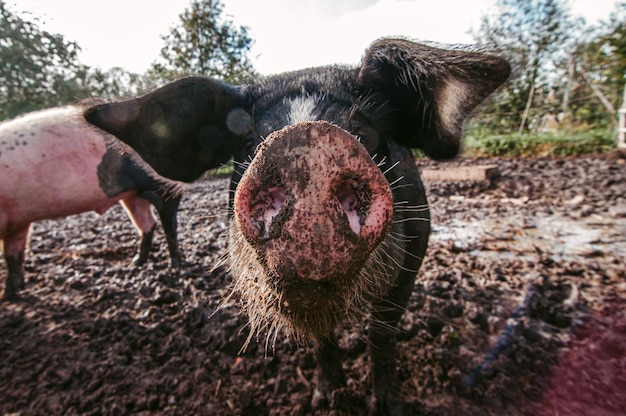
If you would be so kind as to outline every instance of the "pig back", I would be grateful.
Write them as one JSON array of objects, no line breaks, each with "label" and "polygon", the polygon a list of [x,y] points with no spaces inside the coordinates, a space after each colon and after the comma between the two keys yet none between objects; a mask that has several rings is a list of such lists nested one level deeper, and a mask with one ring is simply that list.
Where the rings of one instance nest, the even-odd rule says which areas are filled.
[{"label": "pig back", "polygon": [[33,221],[46,218],[54,218],[91,210],[102,211],[114,204],[122,197],[133,194],[132,191],[117,195],[107,195],[100,186],[97,169],[107,151],[106,134],[85,122],[80,107],[70,106],[60,108],[35,112],[4,123],[0,127],[0,210],[4,225],[0,224],[0,236],[11,233],[9,228],[16,229]]}]

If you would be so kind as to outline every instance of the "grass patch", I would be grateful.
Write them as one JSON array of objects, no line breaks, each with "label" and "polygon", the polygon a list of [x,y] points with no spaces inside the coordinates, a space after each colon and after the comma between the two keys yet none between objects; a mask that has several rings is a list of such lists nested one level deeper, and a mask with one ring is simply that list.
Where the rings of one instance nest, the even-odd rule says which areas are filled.
[{"label": "grass patch", "polygon": [[494,135],[482,138],[477,138],[470,135],[464,139],[462,155],[470,157],[491,157],[498,156],[503,157],[548,156],[560,157],[578,155],[597,152],[606,152],[616,148],[615,131],[608,130],[594,130],[583,132],[559,133]]},{"label": "grass patch", "polygon": [[217,168],[207,171],[203,176],[204,179],[221,177],[230,176],[233,172],[234,169],[232,160],[231,160]]}]

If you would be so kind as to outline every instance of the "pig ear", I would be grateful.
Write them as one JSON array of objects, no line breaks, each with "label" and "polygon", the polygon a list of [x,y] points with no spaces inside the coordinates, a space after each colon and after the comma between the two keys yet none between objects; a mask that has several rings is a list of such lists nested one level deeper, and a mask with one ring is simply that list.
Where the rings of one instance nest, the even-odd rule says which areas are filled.
[{"label": "pig ear", "polygon": [[188,160],[176,160],[182,165],[198,162],[189,160],[190,157],[202,158],[202,170],[213,169],[231,158],[239,136],[249,130],[250,118],[243,108],[245,102],[238,90],[230,85],[210,78],[200,77],[188,77],[170,83],[143,96],[125,101],[101,104],[90,107],[85,111],[84,116],[88,122],[114,135],[131,146],[150,163],[150,155],[161,151],[173,158],[179,156]]},{"label": "pig ear", "polygon": [[429,156],[439,159],[451,158],[458,154],[464,121],[475,107],[508,78],[511,66],[504,60],[492,55],[464,50],[446,50],[423,45],[400,39],[384,39],[376,42],[367,50],[358,77],[359,85],[366,90],[372,90],[384,95],[396,110],[399,118],[396,127],[396,140],[406,146],[423,149]]}]

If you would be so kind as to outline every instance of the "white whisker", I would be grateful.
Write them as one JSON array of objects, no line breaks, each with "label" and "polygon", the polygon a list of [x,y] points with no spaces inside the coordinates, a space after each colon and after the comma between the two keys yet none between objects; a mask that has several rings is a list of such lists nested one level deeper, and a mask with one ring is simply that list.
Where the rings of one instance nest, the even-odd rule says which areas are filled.
[{"label": "white whisker", "polygon": [[401,241],[407,241],[416,239],[423,238],[423,236],[417,235],[410,235],[398,232],[393,232],[389,234],[389,238],[395,239]]},{"label": "white whisker", "polygon": [[399,165],[400,161],[398,161],[395,163],[385,171],[384,170],[383,175],[385,175],[389,172],[394,168]]},{"label": "white whisker", "polygon": [[426,205],[421,205],[423,206],[407,206],[399,207],[394,209],[395,212],[428,212],[430,208]]},{"label": "white whisker", "polygon": [[388,237],[388,238],[396,241],[400,243],[408,243],[412,240],[418,238],[418,236],[409,236],[398,233],[390,233]]},{"label": "white whisker", "polygon": [[419,221],[426,222],[430,222],[430,219],[426,218],[412,217],[414,218],[407,218],[403,219],[395,220],[391,223],[396,224],[400,224],[412,221]]},{"label": "white whisker", "polygon": [[394,189],[393,188],[393,186],[404,179],[404,176],[400,176],[400,177],[396,179],[396,180],[389,184],[390,188]]},{"label": "white whisker", "polygon": [[394,191],[398,189],[409,187],[411,187],[414,185],[410,183],[405,183],[407,184],[404,184],[390,188],[393,190],[391,191]]},{"label": "white whisker", "polygon": [[[389,243],[392,247],[396,249],[400,252],[416,259],[422,261],[423,259],[423,257],[418,256],[408,251],[396,243],[397,242],[390,241]],[[417,272],[417,270],[414,271]]]},{"label": "white whisker", "polygon": [[[214,265],[209,271],[209,273],[213,273],[214,272],[219,268],[223,266],[228,264],[229,257],[228,254],[222,254],[217,260]],[[229,270],[230,272],[230,266],[229,268],[228,272]]]},{"label": "white whisker", "polygon": [[[408,269],[399,263],[393,256],[389,255],[385,249],[386,248],[382,248],[382,249],[385,253],[387,257],[388,258],[400,269],[405,271],[413,273],[417,273],[418,270],[414,270]],[[421,259],[419,257],[415,256],[417,259]]]},{"label": "white whisker", "polygon": [[[250,162],[241,162],[233,160],[233,165],[237,166],[238,167],[247,168],[250,164]],[[224,164],[223,166],[225,166]]]},{"label": "white whisker", "polygon": [[407,205],[410,203],[407,201],[398,201],[394,202],[394,207],[410,209],[418,209],[423,210],[425,211],[429,209],[429,205],[427,204],[413,205]]}]

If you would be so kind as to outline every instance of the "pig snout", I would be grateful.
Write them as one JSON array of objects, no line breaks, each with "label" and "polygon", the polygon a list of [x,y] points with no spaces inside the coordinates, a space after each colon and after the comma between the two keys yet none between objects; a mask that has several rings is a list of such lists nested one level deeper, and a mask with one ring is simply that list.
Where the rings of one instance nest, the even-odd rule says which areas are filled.
[{"label": "pig snout", "polygon": [[393,215],[393,198],[388,182],[374,161],[354,136],[337,126],[326,122],[306,122],[289,126],[270,135],[257,150],[256,155],[237,187],[234,205],[235,220],[247,242],[254,248],[261,263],[269,274],[277,277],[285,282],[301,280],[320,282],[346,279],[360,271],[372,250],[388,235]]}]

